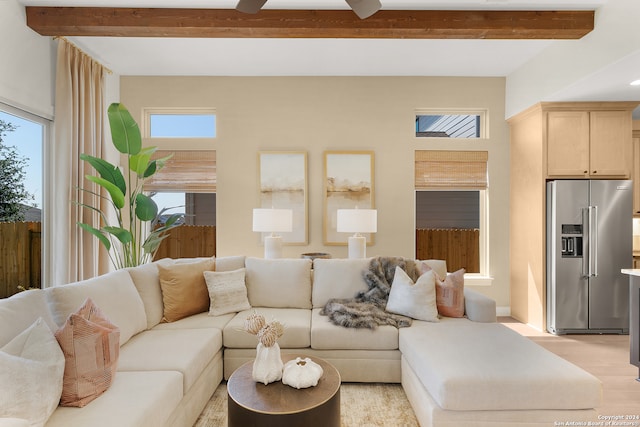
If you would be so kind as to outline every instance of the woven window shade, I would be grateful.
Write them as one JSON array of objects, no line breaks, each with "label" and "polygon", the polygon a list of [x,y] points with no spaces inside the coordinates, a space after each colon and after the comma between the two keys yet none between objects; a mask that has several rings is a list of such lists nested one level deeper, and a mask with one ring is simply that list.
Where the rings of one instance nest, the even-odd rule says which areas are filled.
[{"label": "woven window shade", "polygon": [[161,169],[146,182],[144,186],[144,191],[169,191],[193,193],[216,193],[216,187],[217,178],[216,169],[216,152],[209,150],[189,150],[181,151],[159,150],[154,153],[152,158],[155,159],[165,157],[173,153],[173,157],[166,162],[164,167]]},{"label": "woven window shade", "polygon": [[449,151],[427,150],[416,150],[415,155],[415,188],[419,190],[445,188],[470,189],[486,189],[488,185],[487,169],[488,151]]}]

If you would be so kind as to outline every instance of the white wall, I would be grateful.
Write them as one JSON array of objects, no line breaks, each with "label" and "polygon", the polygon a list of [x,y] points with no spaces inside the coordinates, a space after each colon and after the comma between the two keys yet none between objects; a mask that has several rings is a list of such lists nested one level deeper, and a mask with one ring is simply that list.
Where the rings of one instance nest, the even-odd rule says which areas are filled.
[{"label": "white wall", "polygon": [[[619,92],[615,99],[599,94],[599,88],[610,90],[606,82],[599,78],[599,72],[615,70],[619,73],[630,67],[618,67],[623,62],[635,65],[630,75],[634,72],[640,72],[637,67],[640,62],[640,2],[636,0],[610,0],[596,11],[595,29],[580,40],[556,41],[544,50],[507,77],[506,90],[506,118],[510,117],[540,101],[568,101],[633,100],[640,99],[640,93],[628,87],[614,89]],[[640,78],[640,73],[628,80]]]},{"label": "white wall", "polygon": [[[490,270],[495,279],[492,286],[479,289],[495,298],[499,306],[509,306],[509,242],[508,235],[509,213],[509,132],[504,117],[504,78],[357,77],[143,77],[123,76],[121,80],[121,100],[141,124],[144,107],[215,107],[217,112],[218,136],[212,149],[217,150],[217,250],[219,256],[239,254],[263,256],[258,236],[252,230],[252,211],[259,203],[257,167],[257,152],[263,150],[305,150],[308,154],[309,244],[305,246],[285,246],[284,256],[299,257],[302,252],[329,252],[334,257],[347,257],[346,246],[324,246],[322,230],[323,216],[323,152],[327,150],[373,150],[375,154],[375,200],[378,211],[378,230],[374,245],[367,249],[367,255],[415,256],[415,239],[414,150],[419,149],[489,150],[490,191]],[[457,141],[433,141],[414,138],[415,111],[419,108],[485,108],[489,110],[489,138],[485,140]]]}]

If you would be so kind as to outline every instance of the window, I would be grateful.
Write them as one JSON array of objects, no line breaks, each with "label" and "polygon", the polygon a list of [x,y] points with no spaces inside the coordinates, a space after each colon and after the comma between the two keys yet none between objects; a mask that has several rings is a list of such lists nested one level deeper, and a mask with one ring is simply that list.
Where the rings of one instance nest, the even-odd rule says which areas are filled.
[{"label": "window", "polygon": [[169,109],[148,108],[143,110],[144,118],[144,126],[143,135],[147,138],[164,138],[183,139],[206,138],[211,139],[217,137],[217,118],[214,109],[199,109],[195,108]]},{"label": "window", "polygon": [[464,267],[468,273],[488,277],[488,180],[487,171],[488,153],[484,151],[455,151],[417,150],[415,154],[416,224],[416,258],[421,259],[433,258],[446,259],[450,272]]},{"label": "window", "polygon": [[416,113],[415,120],[415,136],[421,138],[461,138],[466,139],[483,138],[487,138],[486,131],[485,121],[486,112],[482,111],[475,112],[461,111],[437,111],[421,110]]},{"label": "window", "polygon": [[185,223],[191,225],[215,225],[216,195],[216,152],[213,148],[217,132],[217,120],[214,109],[194,108],[160,109],[156,108],[149,108],[144,110],[143,132],[145,145],[157,146],[158,150],[153,155],[154,160],[171,155],[165,166],[146,182],[144,190],[150,193],[160,209],[169,209],[167,215],[178,212],[185,212]]},{"label": "window", "polygon": [[[44,231],[42,225],[43,213],[42,209],[46,202],[43,190],[43,152],[49,128],[49,121],[21,110],[0,103],[0,120],[3,124],[2,145],[7,148],[0,151],[0,159],[10,162],[3,165],[3,172],[11,171],[16,180],[3,179],[3,184],[8,184],[9,195],[3,191],[3,201],[8,201],[17,208],[18,215],[5,218],[15,226],[7,228],[0,241],[0,245],[10,245],[12,251],[0,251],[12,255],[9,260],[0,257],[0,268],[5,274],[0,275],[0,298],[12,295],[18,291],[17,286],[28,287],[41,287],[42,263],[42,235]],[[13,208],[2,212],[14,211]]]}]

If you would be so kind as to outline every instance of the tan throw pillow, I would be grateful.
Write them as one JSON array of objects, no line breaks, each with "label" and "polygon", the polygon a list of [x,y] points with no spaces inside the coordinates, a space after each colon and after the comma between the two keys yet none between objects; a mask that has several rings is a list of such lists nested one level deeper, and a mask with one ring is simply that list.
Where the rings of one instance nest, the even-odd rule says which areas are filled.
[{"label": "tan throw pillow", "polygon": [[62,394],[59,404],[66,406],[83,407],[105,392],[110,386],[116,373],[117,363],[119,355],[119,343],[120,333],[119,328],[111,323],[89,297],[77,312],[70,314],[65,324],[55,332],[55,336],[65,357],[65,364]]},{"label": "tan throw pillow", "polygon": [[33,427],[40,427],[45,424],[58,405],[61,396],[65,360],[64,356],[53,334],[43,319],[39,318],[29,327],[0,349],[0,419],[7,418],[20,418],[28,421],[24,421],[26,425]]},{"label": "tan throw pillow", "polygon": [[203,312],[208,311],[210,304],[210,300],[208,291],[204,277],[204,271],[213,271],[215,266],[215,261],[211,259],[202,261],[182,264],[176,263],[168,265],[158,264],[158,268],[164,308],[162,322],[173,322],[188,316]]},{"label": "tan throw pillow", "polygon": [[219,272],[217,271],[205,271],[204,276],[208,290],[210,299],[209,315],[216,316],[248,310],[251,308],[247,296],[247,289],[245,283],[245,268],[236,270]]},{"label": "tan throw pillow", "polygon": [[415,283],[400,266],[396,266],[394,277],[386,307],[386,311],[420,320],[434,322],[438,322],[438,313],[436,305],[435,276],[434,272],[430,270],[420,276]]},{"label": "tan throw pillow", "polygon": [[447,275],[444,281],[437,279],[436,284],[437,308],[440,315],[448,317],[464,317],[464,279],[465,269],[461,269],[453,273]]}]

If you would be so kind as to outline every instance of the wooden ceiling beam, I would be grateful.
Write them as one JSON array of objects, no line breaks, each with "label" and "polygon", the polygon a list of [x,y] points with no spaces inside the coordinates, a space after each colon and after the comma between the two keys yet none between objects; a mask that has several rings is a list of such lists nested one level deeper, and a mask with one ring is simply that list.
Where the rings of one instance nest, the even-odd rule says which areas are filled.
[{"label": "wooden ceiling beam", "polygon": [[362,21],[351,10],[263,10],[253,16],[228,9],[123,8],[71,7],[46,7],[26,6],[27,25],[41,35],[52,36],[162,37],[239,38],[358,38],[457,39],[579,39],[594,29],[594,11],[564,11],[410,10],[382,10]]}]

